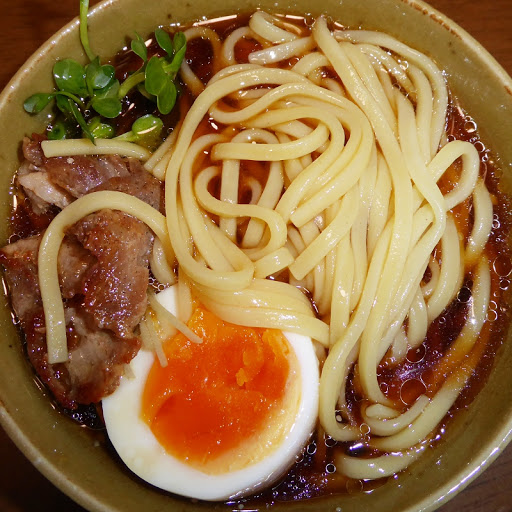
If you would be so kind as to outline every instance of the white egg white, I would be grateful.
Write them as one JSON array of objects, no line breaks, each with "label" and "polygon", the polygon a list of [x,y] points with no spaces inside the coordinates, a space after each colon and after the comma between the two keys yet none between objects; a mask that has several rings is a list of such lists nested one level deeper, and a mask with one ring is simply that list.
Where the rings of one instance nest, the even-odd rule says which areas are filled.
[{"label": "white egg white", "polygon": [[[141,418],[141,402],[146,379],[155,359],[153,352],[142,349],[130,364],[132,376],[122,378],[119,386],[113,394],[103,400],[103,412],[109,438],[126,466],[142,479],[159,488],[179,495],[206,500],[225,500],[255,493],[272,484],[292,465],[298,453],[302,450],[315,426],[318,412],[318,393],[319,373],[317,360],[311,339],[301,335],[284,333],[297,358],[299,368],[300,388],[299,402],[295,419],[288,433],[281,438],[278,446],[272,446],[267,455],[263,455],[259,461],[237,470],[213,475],[194,468],[170,455],[159,443],[148,426]],[[158,300],[171,312],[176,312],[176,288],[172,287],[157,295]]]}]

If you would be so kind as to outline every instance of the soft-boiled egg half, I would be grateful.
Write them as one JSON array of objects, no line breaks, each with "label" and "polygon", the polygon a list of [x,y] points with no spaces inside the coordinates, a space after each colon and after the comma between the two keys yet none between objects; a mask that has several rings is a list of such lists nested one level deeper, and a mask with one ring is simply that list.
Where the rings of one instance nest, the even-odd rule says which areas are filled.
[{"label": "soft-boiled egg half", "polygon": [[[315,426],[318,412],[318,395],[319,377],[318,362],[311,339],[305,336],[273,330],[247,328],[225,323],[203,308],[197,307],[188,324],[204,341],[200,344],[192,342],[180,333],[163,343],[168,365],[163,368],[152,351],[141,349],[130,365],[132,375],[123,377],[117,390],[103,401],[103,413],[108,434],[114,447],[126,465],[137,475],[154,486],[173,493],[204,500],[225,500],[255,493],[270,485],[286,472],[304,447]],[[157,294],[158,301],[172,313],[176,312],[176,286]]]}]

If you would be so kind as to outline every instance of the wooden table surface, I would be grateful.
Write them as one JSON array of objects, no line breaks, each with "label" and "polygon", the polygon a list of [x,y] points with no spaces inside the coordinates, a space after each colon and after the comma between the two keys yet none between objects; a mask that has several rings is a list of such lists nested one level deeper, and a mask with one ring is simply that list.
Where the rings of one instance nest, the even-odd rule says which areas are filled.
[{"label": "wooden table surface", "polygon": [[[10,78],[38,46],[62,26],[73,18],[78,9],[78,0],[30,0],[26,1],[0,0],[0,91],[5,86]],[[83,510],[50,484],[25,459],[0,428],[0,512],[59,511],[74,512]],[[481,42],[507,71],[512,76],[512,0],[431,0],[430,4],[450,17]],[[491,466],[473,483],[440,510],[443,512],[512,512],[512,444]]]}]

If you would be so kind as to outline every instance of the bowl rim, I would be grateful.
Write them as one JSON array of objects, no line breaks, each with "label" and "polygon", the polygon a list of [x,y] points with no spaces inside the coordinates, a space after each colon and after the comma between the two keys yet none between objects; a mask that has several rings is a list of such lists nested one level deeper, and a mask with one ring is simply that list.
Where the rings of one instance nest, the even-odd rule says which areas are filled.
[{"label": "bowl rim", "polygon": [[[117,510],[105,504],[81,486],[75,484],[62,473],[56,465],[46,458],[23,427],[19,426],[4,405],[1,398],[2,391],[0,388],[0,425],[22,453],[45,477],[76,502],[87,509],[102,512],[110,512]],[[492,442],[483,443],[471,463],[465,466],[434,492],[402,510],[402,512],[430,512],[442,506],[464,489],[492,463],[512,440],[512,408],[511,408]],[[397,2],[407,5],[428,15],[444,29],[461,39],[464,45],[471,47],[476,57],[512,96],[512,78],[490,52],[468,32],[447,16],[423,0],[397,0]],[[26,60],[21,68],[14,74],[0,93],[0,112],[5,107],[20,82],[37,65],[39,60],[63,39],[70,32],[76,32],[77,37],[80,22],[77,15],[48,39]],[[93,20],[106,9],[124,0],[101,0],[89,10],[88,19]]]}]

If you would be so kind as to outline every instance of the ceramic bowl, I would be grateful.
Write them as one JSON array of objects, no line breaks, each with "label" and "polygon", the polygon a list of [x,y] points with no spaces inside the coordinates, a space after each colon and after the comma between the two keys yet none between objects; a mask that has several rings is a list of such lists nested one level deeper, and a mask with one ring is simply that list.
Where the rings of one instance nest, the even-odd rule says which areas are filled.
[{"label": "ceramic bowl", "polygon": [[[85,430],[51,407],[48,397],[34,383],[33,373],[23,354],[6,299],[0,294],[0,420],[3,427],[28,458],[43,474],[77,502],[93,511],[181,511],[226,510],[226,505],[199,503],[168,495],[141,484],[124,469],[108,450]],[[245,12],[259,7],[279,12],[319,14],[324,13],[348,26],[381,30],[432,56],[445,71],[452,91],[477,122],[482,139],[496,156],[502,169],[505,189],[512,190],[512,174],[512,81],[490,55],[458,26],[418,0],[324,0],[318,3],[307,0],[247,0],[242,4]],[[500,350],[487,383],[468,409],[459,412],[438,444],[396,479],[392,479],[372,493],[335,496],[323,499],[275,506],[276,511],[392,511],[396,512],[433,510],[445,502],[482,471],[507,443],[512,427],[512,341],[510,332],[507,341]],[[57,57],[84,58],[78,36],[78,24],[76,20],[59,32],[29,59],[0,96],[0,132],[3,138],[0,153],[0,218],[8,218],[11,202],[8,193],[12,175],[18,166],[20,141],[24,135],[43,130],[44,117],[30,117],[22,111],[22,101],[35,91],[52,89],[51,68]],[[102,58],[113,55],[135,31],[145,36],[159,25],[236,13],[242,8],[239,0],[206,1],[108,0],[97,5],[90,13],[90,38]],[[6,222],[0,224],[0,241],[3,246],[7,236]]]}]

